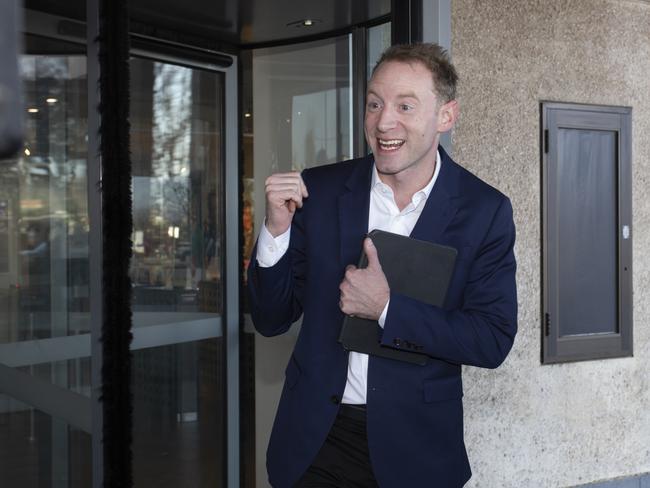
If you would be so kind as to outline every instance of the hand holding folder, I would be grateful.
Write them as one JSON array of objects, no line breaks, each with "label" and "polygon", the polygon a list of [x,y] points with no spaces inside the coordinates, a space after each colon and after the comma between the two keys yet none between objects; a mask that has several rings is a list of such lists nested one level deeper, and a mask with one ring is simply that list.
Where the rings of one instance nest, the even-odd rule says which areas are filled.
[{"label": "hand holding folder", "polygon": [[[451,247],[443,246],[379,230],[373,230],[368,234],[377,250],[380,263],[392,293],[398,293],[434,306],[442,306],[444,301],[454,267],[457,251]],[[427,356],[423,353],[400,350],[381,345],[380,341],[383,330],[376,321],[350,316],[345,316],[339,339],[345,349],[418,364],[426,364]],[[358,268],[367,267],[367,259],[363,251]]]}]

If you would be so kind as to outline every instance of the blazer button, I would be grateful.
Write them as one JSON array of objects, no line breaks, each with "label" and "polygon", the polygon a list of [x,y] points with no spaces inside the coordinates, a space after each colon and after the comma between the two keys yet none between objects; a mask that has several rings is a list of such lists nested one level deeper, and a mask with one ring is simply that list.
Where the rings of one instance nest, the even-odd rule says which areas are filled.
[{"label": "blazer button", "polygon": [[337,395],[332,395],[330,399],[333,404],[339,404],[340,402],[340,401]]},{"label": "blazer button", "polygon": [[396,347],[400,347],[401,345],[401,339],[397,338],[396,337],[393,341],[393,343]]}]

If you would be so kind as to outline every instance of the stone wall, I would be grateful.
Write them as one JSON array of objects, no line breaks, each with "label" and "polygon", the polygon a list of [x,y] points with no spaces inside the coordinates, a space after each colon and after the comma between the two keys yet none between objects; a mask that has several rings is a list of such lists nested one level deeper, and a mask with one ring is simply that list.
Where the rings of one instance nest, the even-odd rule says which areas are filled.
[{"label": "stone wall", "polygon": [[[511,197],[517,226],[518,287],[520,310],[520,330],[512,352],[502,367],[494,371],[464,368],[466,439],[474,474],[467,487],[495,488],[516,487],[566,487],[593,481],[650,472],[650,225],[650,201],[646,196],[650,179],[650,3],[630,0],[452,0],[452,55],[461,77],[460,92],[461,118],[453,134],[454,159]],[[634,357],[541,366],[541,236],[540,101],[560,101],[633,107]]]}]

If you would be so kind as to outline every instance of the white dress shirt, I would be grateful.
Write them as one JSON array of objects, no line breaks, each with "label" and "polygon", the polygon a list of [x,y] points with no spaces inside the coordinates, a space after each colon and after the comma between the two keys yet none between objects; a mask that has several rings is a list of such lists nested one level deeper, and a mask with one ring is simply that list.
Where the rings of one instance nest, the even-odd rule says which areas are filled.
[{"label": "white dress shirt", "polygon": [[[441,163],[441,159],[438,151],[436,165],[433,176],[426,186],[413,195],[411,201],[401,212],[395,202],[392,189],[380,180],[376,167],[373,166],[370,195],[368,231],[378,229],[406,236],[410,235],[425,205],[427,199],[439,175]],[[347,381],[342,400],[343,403],[354,404],[366,404],[368,355],[351,351],[349,357]],[[257,253],[257,261],[260,267],[270,267],[277,263],[288,249],[290,238],[290,227],[286,232],[275,238],[270,233],[263,224],[258,240]],[[390,300],[384,308],[378,322],[383,328]]]}]

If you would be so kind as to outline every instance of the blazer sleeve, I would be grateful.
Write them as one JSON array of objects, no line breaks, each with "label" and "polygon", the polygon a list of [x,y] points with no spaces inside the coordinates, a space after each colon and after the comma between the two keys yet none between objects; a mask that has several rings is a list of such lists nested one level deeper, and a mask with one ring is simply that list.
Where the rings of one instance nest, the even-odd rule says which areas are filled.
[{"label": "blazer sleeve", "polygon": [[517,329],[517,301],[515,277],[516,265],[514,254],[515,230],[510,201],[504,196],[474,260],[470,265],[468,278],[463,292],[462,304],[459,309],[445,310],[396,293],[391,292],[390,301],[382,338],[382,345],[395,348],[423,352],[434,358],[445,360],[453,363],[495,368],[501,364],[511,349]]},{"label": "blazer sleeve", "polygon": [[304,232],[302,222],[303,212],[299,209],[294,216],[291,228],[291,234],[289,248],[282,258],[273,266],[264,268],[258,265],[256,258],[257,252],[257,242],[254,248],[247,273],[248,279],[247,285],[250,302],[252,319],[255,327],[262,335],[269,336],[279,335],[287,331],[291,326],[302,314],[302,305],[304,292],[306,261],[304,246]]}]

